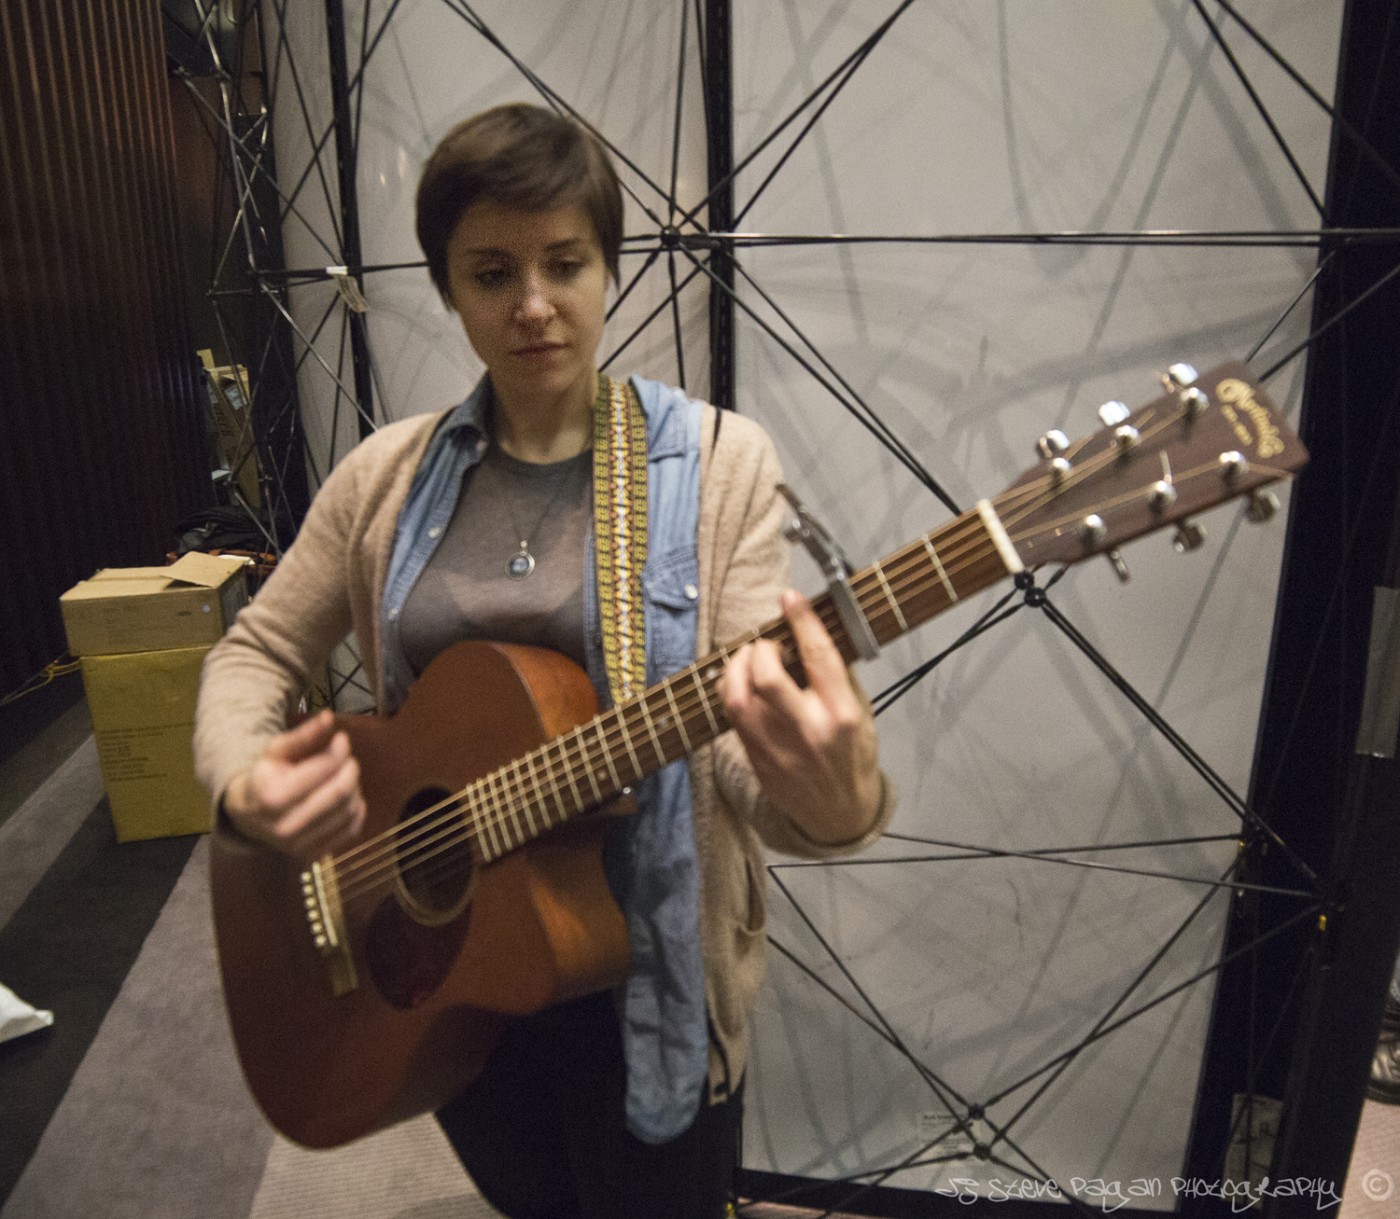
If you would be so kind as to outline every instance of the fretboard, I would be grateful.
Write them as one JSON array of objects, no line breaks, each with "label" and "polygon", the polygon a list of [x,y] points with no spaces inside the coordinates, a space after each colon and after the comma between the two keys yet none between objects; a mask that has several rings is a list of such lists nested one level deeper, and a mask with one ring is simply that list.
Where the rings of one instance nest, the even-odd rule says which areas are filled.
[{"label": "fretboard", "polygon": [[[779,645],[787,668],[801,681],[801,663],[788,621],[780,617],[487,776],[460,794],[480,858],[488,862],[534,839],[580,813],[626,793],[638,781],[713,740],[730,726],[717,687],[728,657],[748,643],[767,638]],[[1014,555],[988,506],[968,512],[848,578],[851,590],[878,643],[883,646],[1014,571]],[[813,606],[848,663],[858,655],[829,592],[813,599]]]}]

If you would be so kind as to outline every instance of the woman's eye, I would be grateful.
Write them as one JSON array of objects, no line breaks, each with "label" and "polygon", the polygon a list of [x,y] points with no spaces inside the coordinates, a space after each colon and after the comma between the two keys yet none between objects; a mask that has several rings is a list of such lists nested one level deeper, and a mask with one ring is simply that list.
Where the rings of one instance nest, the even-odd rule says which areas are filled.
[{"label": "woman's eye", "polygon": [[558,279],[569,279],[578,275],[585,264],[580,260],[570,259],[558,261],[554,265],[554,273]]},{"label": "woman's eye", "polygon": [[507,280],[508,276],[506,270],[499,268],[488,268],[476,271],[473,278],[480,287],[489,289],[502,286]]}]

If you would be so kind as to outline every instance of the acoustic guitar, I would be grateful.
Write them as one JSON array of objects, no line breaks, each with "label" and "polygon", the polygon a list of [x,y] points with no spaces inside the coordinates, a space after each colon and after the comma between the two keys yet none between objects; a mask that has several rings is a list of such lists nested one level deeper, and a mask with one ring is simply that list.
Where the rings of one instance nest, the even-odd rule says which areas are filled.
[{"label": "acoustic guitar", "polygon": [[[728,653],[759,636],[776,641],[795,675],[801,669],[788,625],[778,618],[624,703],[599,714],[587,676],[562,656],[542,649],[484,643],[455,644],[426,669],[395,717],[343,716],[360,767],[369,816],[355,845],[306,867],[220,832],[211,844],[214,910],[220,965],[237,1052],[253,1095],[275,1128],[303,1146],[331,1147],[442,1105],[476,1077],[509,1019],[617,982],[628,968],[627,928],[604,879],[600,851],[607,818],[591,814],[626,796],[637,781],[714,739],[728,727],[716,687]],[[1277,504],[1263,488],[1302,467],[1308,455],[1243,364],[1231,363],[1200,377],[1181,365],[1163,378],[1163,394],[1134,413],[1110,403],[1103,429],[1073,444],[1054,431],[1039,440],[1040,461],[1003,492],[849,578],[849,587],[877,643],[885,644],[1011,574],[1104,554],[1136,536],[1176,523],[1182,549],[1200,538],[1192,514],[1238,496],[1250,496],[1249,515],[1266,518]],[[857,653],[829,592],[812,604],[849,661]]]}]

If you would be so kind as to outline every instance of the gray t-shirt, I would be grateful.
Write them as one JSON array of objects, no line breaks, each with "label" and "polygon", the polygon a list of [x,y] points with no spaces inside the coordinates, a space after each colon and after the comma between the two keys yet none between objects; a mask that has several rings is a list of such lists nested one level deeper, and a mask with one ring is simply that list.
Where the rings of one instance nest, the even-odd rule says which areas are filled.
[{"label": "gray t-shirt", "polygon": [[[558,463],[538,464],[519,461],[493,446],[467,477],[466,485],[439,546],[406,600],[400,619],[401,642],[416,675],[450,644],[470,638],[554,648],[584,667],[583,583],[584,547],[592,509],[592,450]],[[535,568],[522,579],[509,574],[509,567],[525,539]]]}]

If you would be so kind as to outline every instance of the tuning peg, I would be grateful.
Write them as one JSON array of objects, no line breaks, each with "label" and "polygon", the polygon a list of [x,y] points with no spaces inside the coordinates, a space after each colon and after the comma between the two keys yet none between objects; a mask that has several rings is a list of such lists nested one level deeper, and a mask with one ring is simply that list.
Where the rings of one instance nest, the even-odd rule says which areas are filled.
[{"label": "tuning peg", "polygon": [[1154,483],[1148,493],[1148,506],[1153,513],[1159,515],[1167,511],[1176,503],[1178,496],[1175,484],[1163,478]]},{"label": "tuning peg", "polygon": [[1194,418],[1202,414],[1209,406],[1209,397],[1202,391],[1194,386],[1182,390],[1179,395],[1182,406],[1189,418]]},{"label": "tuning peg", "polygon": [[1115,442],[1120,454],[1126,453],[1138,445],[1141,439],[1139,430],[1127,424],[1121,424],[1115,430]]},{"label": "tuning peg", "polygon": [[1128,407],[1120,401],[1110,400],[1099,407],[1097,411],[1098,416],[1104,425],[1108,427],[1115,427],[1125,421],[1131,413]]},{"label": "tuning peg", "polygon": [[1079,533],[1087,551],[1096,550],[1103,541],[1107,534],[1107,526],[1103,519],[1097,514],[1089,514],[1081,523]]},{"label": "tuning peg", "polygon": [[1052,429],[1040,437],[1037,442],[1037,452],[1042,459],[1050,460],[1058,456],[1067,450],[1070,443],[1065,433],[1057,429]]},{"label": "tuning peg", "polygon": [[1195,521],[1187,519],[1180,522],[1174,534],[1172,542],[1174,549],[1179,553],[1184,553],[1198,549],[1204,541],[1206,535],[1204,527]]},{"label": "tuning peg", "polygon": [[1120,582],[1124,584],[1130,582],[1131,574],[1128,567],[1119,550],[1115,549],[1106,552],[1106,556]]},{"label": "tuning peg", "polygon": [[1232,450],[1219,454],[1218,463],[1223,477],[1227,483],[1233,483],[1245,474],[1250,466],[1244,455],[1237,451]]},{"label": "tuning peg", "polygon": [[1193,384],[1198,378],[1198,373],[1192,365],[1184,363],[1176,363],[1171,366],[1161,378],[1163,386],[1168,392],[1174,393],[1189,418],[1197,418],[1209,405],[1209,397]]},{"label": "tuning peg", "polygon": [[1253,523],[1268,523],[1279,511],[1280,504],[1277,496],[1272,490],[1265,488],[1257,488],[1248,498],[1245,511],[1246,518]]}]

